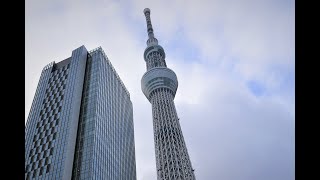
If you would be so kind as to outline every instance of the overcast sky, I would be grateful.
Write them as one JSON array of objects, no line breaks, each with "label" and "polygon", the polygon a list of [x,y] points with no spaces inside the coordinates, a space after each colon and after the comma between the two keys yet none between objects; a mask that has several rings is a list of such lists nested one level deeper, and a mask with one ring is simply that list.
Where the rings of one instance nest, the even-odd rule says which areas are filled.
[{"label": "overcast sky", "polygon": [[151,18],[155,36],[165,50],[167,66],[176,72],[179,84],[175,100],[176,107],[180,120],[181,126],[197,180],[295,180],[294,172],[295,120],[295,20],[295,6],[293,0],[143,0],[122,1],[116,0],[26,0],[25,33],[26,37],[25,52],[25,121],[26,121],[40,76],[43,67],[53,61],[58,62],[70,56],[73,50],[83,45],[89,50],[101,46],[105,52],[129,91],[133,105],[134,120],[137,180],[156,180],[156,172],[151,105],[142,93],[140,80],[147,68],[142,55],[146,47],[147,35],[146,25],[143,9],[147,7],[151,9]]}]

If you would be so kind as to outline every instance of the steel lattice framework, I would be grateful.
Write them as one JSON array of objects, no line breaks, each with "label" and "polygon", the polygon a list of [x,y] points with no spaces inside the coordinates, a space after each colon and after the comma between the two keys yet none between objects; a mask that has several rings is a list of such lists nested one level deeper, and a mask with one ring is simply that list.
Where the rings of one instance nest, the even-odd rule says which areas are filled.
[{"label": "steel lattice framework", "polygon": [[178,85],[178,82],[176,74],[166,66],[164,49],[158,44],[158,40],[154,36],[150,16],[150,8],[145,8],[144,13],[146,18],[148,35],[149,39],[147,41],[147,47],[144,53],[144,57],[147,67],[147,72],[142,76],[141,84],[142,90],[145,95],[152,105],[153,122],[156,160],[157,174],[157,180],[195,180],[194,171],[191,164],[184,139],[175,107],[174,100]]}]

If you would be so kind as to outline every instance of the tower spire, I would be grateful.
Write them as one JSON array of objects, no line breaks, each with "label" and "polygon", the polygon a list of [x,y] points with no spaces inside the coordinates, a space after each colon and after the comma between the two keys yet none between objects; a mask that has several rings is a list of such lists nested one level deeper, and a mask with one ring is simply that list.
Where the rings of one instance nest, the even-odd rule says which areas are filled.
[{"label": "tower spire", "polygon": [[143,12],[144,12],[146,18],[147,26],[147,30],[149,38],[150,40],[150,38],[154,38],[154,35],[152,26],[150,16],[150,10],[149,8],[145,8]]},{"label": "tower spire", "polygon": [[158,45],[158,40],[154,37],[153,28],[151,22],[150,14],[150,10],[149,8],[145,8],[143,12],[144,12],[146,18],[147,26],[147,30],[149,39],[147,41],[147,46],[156,45]]}]

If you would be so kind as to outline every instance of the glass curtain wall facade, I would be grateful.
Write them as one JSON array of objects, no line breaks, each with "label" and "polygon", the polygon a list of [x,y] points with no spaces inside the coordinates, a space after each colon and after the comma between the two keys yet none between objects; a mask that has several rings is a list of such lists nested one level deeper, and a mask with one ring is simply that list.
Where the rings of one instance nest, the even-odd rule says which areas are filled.
[{"label": "glass curtain wall facade", "polygon": [[29,115],[25,129],[25,179],[136,179],[135,157],[133,123],[133,111],[129,93],[111,64],[101,47],[89,52],[82,46],[72,52],[72,56],[58,63],[53,62],[44,67],[38,85]]}]

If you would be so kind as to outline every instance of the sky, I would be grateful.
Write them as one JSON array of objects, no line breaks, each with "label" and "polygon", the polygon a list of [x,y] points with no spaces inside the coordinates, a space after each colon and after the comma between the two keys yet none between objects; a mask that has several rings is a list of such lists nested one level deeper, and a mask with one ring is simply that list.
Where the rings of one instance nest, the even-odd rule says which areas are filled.
[{"label": "sky", "polygon": [[89,50],[101,46],[129,91],[133,105],[137,180],[156,180],[156,169],[151,105],[141,91],[141,79],[146,70],[146,65],[143,56],[148,36],[145,18],[143,12],[144,8],[150,8],[153,27],[155,36],[166,53],[166,61],[168,68],[174,70],[178,78],[179,86],[174,100],[190,158],[198,180],[291,180],[295,179],[295,61],[295,2],[291,0],[132,0],[125,1],[120,0],[26,0],[25,13],[25,123],[27,118],[41,73],[43,67],[53,61],[58,62],[71,56],[73,50],[83,45]]}]

